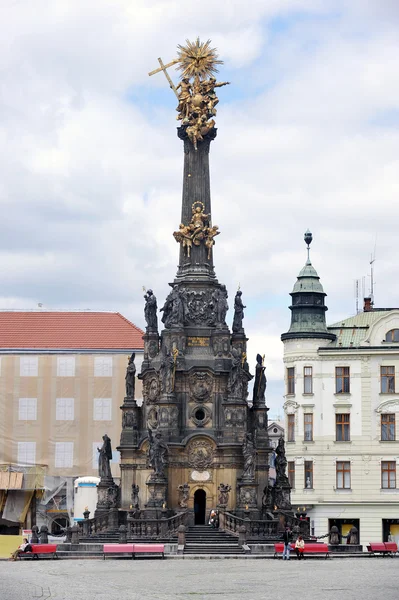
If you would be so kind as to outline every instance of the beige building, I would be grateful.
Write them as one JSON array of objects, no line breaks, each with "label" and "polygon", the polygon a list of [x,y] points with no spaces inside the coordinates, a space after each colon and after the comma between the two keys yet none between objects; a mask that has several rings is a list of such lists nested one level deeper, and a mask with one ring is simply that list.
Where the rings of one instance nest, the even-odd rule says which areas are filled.
[{"label": "beige building", "polygon": [[[44,496],[50,497],[48,510],[58,511],[65,510],[66,490],[51,498],[51,494],[62,480],[70,482],[78,476],[98,475],[98,448],[102,443],[102,437],[106,432],[112,440],[113,451],[112,473],[119,478],[119,454],[115,449],[119,445],[121,429],[121,406],[125,393],[125,378],[127,361],[132,352],[136,352],[136,368],[140,371],[143,352],[142,331],[118,313],[104,312],[61,312],[39,311],[23,312],[0,312],[0,469],[4,472],[23,472],[22,491],[28,482],[30,486],[47,488]],[[3,489],[0,506],[8,517],[6,493]],[[136,382],[136,399],[141,399],[141,382]],[[8,495],[22,493],[9,489]]]},{"label": "beige building", "polygon": [[345,543],[350,527],[355,526],[359,531],[361,544],[365,545],[373,541],[387,541],[389,536],[399,542],[399,488],[397,474],[399,461],[398,420],[396,416],[399,412],[399,387],[396,381],[396,372],[399,378],[399,308],[373,308],[371,300],[366,298],[363,312],[326,328],[324,317],[324,292],[316,272],[309,261],[300,274],[292,294],[292,320],[290,330],[283,335],[286,390],[284,409],[286,417],[286,448],[293,506],[306,506],[314,534],[318,536],[327,533],[333,525],[337,525]]}]

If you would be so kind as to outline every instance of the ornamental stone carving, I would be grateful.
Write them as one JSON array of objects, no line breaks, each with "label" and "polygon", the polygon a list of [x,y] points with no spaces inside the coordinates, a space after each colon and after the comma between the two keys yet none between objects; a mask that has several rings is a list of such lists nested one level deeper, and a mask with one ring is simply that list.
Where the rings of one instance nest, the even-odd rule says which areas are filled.
[{"label": "ornamental stone carving", "polygon": [[191,396],[196,400],[200,402],[206,401],[210,396],[213,386],[213,377],[209,373],[205,372],[195,372],[190,375],[189,380],[189,384]]},{"label": "ornamental stone carving", "polygon": [[151,404],[156,403],[158,399],[160,394],[160,386],[159,379],[158,375],[155,373],[144,380],[143,385],[143,395],[144,399],[147,404]]},{"label": "ornamental stone carving", "polygon": [[188,459],[189,465],[193,468],[198,471],[203,471],[212,465],[213,460],[215,451],[213,446],[210,441],[206,440],[195,440],[190,443],[188,450]]},{"label": "ornamental stone carving", "polygon": [[246,408],[236,408],[224,407],[224,414],[225,426],[230,428],[231,427],[240,427],[244,426],[246,418]]}]

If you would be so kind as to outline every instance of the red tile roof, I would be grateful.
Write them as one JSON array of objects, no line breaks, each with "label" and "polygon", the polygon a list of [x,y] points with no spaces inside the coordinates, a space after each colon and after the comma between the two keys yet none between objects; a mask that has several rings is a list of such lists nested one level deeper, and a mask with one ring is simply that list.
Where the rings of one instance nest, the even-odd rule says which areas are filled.
[{"label": "red tile roof", "polygon": [[144,345],[142,339],[143,331],[118,313],[104,312],[91,312],[31,311],[0,311],[0,349],[104,349],[114,350],[119,349],[127,350],[142,349]]}]

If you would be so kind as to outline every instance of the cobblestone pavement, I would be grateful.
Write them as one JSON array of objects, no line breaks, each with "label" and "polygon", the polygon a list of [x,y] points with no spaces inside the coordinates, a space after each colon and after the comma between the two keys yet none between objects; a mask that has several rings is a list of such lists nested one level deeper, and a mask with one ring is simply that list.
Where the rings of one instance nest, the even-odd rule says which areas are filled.
[{"label": "cobblestone pavement", "polygon": [[334,600],[343,598],[347,600],[399,600],[399,563],[398,559],[366,557],[355,559],[311,560],[300,562],[275,560],[208,560],[106,560],[54,560],[0,562],[0,600],[54,600],[168,600],[172,599],[183,600],[285,600],[296,596],[305,600]]}]

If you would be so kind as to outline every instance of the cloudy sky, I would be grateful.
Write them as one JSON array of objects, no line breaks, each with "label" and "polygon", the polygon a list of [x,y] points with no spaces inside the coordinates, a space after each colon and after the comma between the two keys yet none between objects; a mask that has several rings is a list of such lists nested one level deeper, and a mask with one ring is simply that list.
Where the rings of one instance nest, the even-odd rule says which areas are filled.
[{"label": "cloudy sky", "polygon": [[376,306],[399,306],[399,287],[397,259],[399,136],[399,5],[397,0],[210,0],[179,2],[172,0],[10,0],[1,2],[0,101],[0,308],[35,308],[40,301],[47,308],[81,308],[118,310],[143,328],[142,286],[153,287],[161,306],[176,272],[178,248],[171,234],[179,224],[183,159],[182,144],[176,136],[175,99],[162,74],[149,78],[147,73],[157,67],[159,55],[167,62],[176,56],[176,45],[190,38],[211,39],[225,62],[218,77],[232,84],[221,90],[217,118],[218,136],[211,149],[213,221],[221,228],[214,254],[218,278],[228,286],[231,306],[239,282],[247,308],[245,320],[252,366],[257,352],[266,354],[269,404],[274,415],[282,406],[283,376],[281,333],[290,327],[289,293],[306,258],[303,232],[309,227],[315,236],[311,256],[326,291],[329,323],[355,312],[354,279],[364,277],[368,293],[370,255],[376,246],[375,293]]}]

